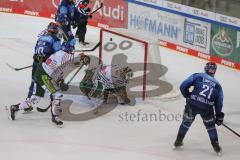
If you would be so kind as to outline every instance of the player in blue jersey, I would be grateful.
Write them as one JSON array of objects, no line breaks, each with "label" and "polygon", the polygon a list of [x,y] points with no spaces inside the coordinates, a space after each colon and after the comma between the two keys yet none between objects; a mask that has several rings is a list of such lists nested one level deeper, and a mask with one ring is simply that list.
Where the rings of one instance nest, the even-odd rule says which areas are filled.
[{"label": "player in blue jersey", "polygon": [[[34,61],[32,67],[32,79],[31,84],[29,88],[27,99],[27,100],[31,100],[30,99],[36,90],[42,90],[42,88],[35,83],[33,79],[34,79],[34,75],[36,71],[37,65],[37,64],[45,61],[49,56],[58,51],[61,49],[61,44],[60,39],[61,41],[61,35],[59,31],[59,27],[57,23],[52,22],[48,25],[47,29],[42,32],[41,33],[38,37],[38,38],[37,42],[35,46],[35,52],[33,57]],[[25,109],[25,111],[31,111],[32,109],[31,105],[30,107]]]},{"label": "player in blue jersey", "polygon": [[61,25],[61,27],[63,35],[64,40],[69,42],[72,46],[74,46],[76,42],[76,40],[71,30],[71,25],[73,24],[75,9],[75,4],[73,0],[62,0],[59,5],[57,11],[55,19],[55,21]]},{"label": "player in blue jersey", "polygon": [[[223,93],[222,88],[220,84],[214,77],[217,67],[216,63],[212,62],[208,62],[204,69],[206,73],[195,73],[182,82],[180,86],[181,93],[186,99],[186,104],[182,122],[179,129],[176,141],[174,144],[175,148],[183,146],[183,140],[187,132],[194,120],[197,114],[201,114],[200,115],[206,128],[211,141],[211,143],[215,152],[221,154],[221,148],[219,145],[217,131],[215,127],[215,122],[217,125],[221,125],[223,121],[224,115],[222,111],[223,101]],[[189,90],[191,86],[194,89],[190,92]]]}]

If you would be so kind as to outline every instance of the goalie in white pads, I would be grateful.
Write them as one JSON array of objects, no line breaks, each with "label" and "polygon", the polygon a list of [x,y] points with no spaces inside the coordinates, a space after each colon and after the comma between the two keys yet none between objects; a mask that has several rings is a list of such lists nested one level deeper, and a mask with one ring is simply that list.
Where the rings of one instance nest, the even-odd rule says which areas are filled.
[{"label": "goalie in white pads", "polygon": [[49,91],[53,98],[51,104],[52,122],[56,124],[57,125],[62,125],[63,123],[59,118],[60,115],[62,110],[61,109],[61,105],[60,107],[62,96],[64,96],[60,93],[60,89],[62,91],[67,91],[68,89],[68,84],[65,83],[63,77],[64,79],[64,74],[68,69],[74,65],[77,66],[81,67],[84,65],[88,65],[90,62],[90,58],[82,53],[76,56],[73,55],[73,50],[74,50],[73,46],[68,43],[69,42],[64,42],[62,45],[61,50],[51,55],[45,62],[38,64],[37,69],[34,76],[34,79],[37,84],[42,87],[41,89],[37,88],[35,94],[31,96],[32,97],[24,101],[17,105],[14,105],[10,106],[9,110],[10,114],[10,118],[15,121],[15,113],[20,110],[23,110],[39,102],[42,97],[43,97],[42,88],[46,89]]},{"label": "goalie in white pads", "polygon": [[86,73],[83,79],[80,83],[80,89],[87,97],[92,98],[90,97],[98,98],[103,96],[103,103],[107,103],[108,98],[110,93],[116,96],[120,104],[128,104],[130,103],[130,99],[128,97],[126,89],[126,86],[129,80],[129,79],[133,77],[133,70],[128,67],[121,67],[117,65],[100,65],[96,68],[94,68],[86,70]]}]

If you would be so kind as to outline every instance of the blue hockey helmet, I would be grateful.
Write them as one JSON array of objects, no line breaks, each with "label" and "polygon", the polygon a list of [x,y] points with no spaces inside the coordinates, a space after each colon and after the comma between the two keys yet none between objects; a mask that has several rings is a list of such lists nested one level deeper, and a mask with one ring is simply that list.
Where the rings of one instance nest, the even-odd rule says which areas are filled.
[{"label": "blue hockey helmet", "polygon": [[68,42],[63,42],[61,48],[64,52],[66,52],[70,54],[72,54],[74,50],[74,46],[72,45]]},{"label": "blue hockey helmet", "polygon": [[214,75],[216,72],[217,68],[217,64],[214,62],[207,62],[204,68],[205,72],[206,73],[212,76],[214,76]]},{"label": "blue hockey helmet", "polygon": [[58,24],[54,22],[50,22],[47,28],[47,31],[54,34],[58,34],[59,32],[59,25]]}]

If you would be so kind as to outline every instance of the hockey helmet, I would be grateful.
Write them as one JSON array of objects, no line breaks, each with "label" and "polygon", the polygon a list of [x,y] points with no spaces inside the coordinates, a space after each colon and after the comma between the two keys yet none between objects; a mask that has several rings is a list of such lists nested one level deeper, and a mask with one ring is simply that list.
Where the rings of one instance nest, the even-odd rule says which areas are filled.
[{"label": "hockey helmet", "polygon": [[69,42],[63,42],[61,48],[64,52],[66,52],[70,54],[73,54],[74,49],[74,45],[73,47]]},{"label": "hockey helmet", "polygon": [[70,4],[74,3],[74,0],[65,0],[66,2],[66,3]]},{"label": "hockey helmet", "polygon": [[89,4],[89,0],[79,0],[76,2],[76,6],[79,8],[84,8]]},{"label": "hockey helmet", "polygon": [[47,28],[47,30],[49,33],[58,34],[59,32],[59,25],[58,24],[54,22],[50,22]]},{"label": "hockey helmet", "polygon": [[212,76],[214,76],[214,75],[216,72],[217,68],[217,64],[214,62],[207,62],[204,68],[205,72],[206,73]]}]

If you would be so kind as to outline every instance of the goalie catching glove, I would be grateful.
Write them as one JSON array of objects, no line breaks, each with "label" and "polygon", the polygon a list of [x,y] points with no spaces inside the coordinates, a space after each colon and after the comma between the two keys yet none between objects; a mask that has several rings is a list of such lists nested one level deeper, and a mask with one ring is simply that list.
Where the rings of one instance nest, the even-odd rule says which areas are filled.
[{"label": "goalie catching glove", "polygon": [[84,54],[85,53],[81,53],[79,54],[80,56],[80,61],[85,65],[91,64],[90,63],[90,57]]}]

